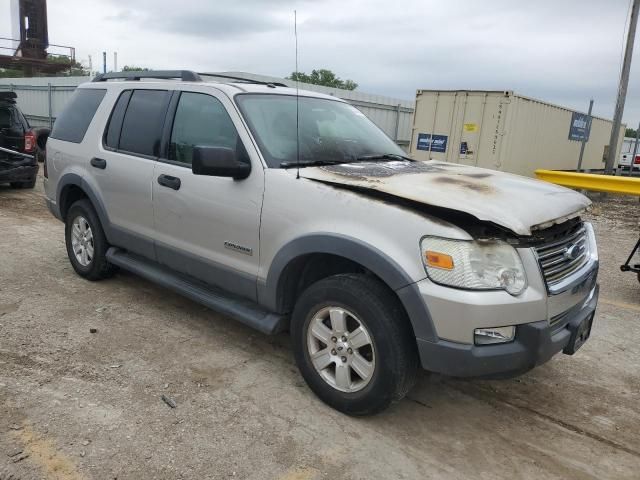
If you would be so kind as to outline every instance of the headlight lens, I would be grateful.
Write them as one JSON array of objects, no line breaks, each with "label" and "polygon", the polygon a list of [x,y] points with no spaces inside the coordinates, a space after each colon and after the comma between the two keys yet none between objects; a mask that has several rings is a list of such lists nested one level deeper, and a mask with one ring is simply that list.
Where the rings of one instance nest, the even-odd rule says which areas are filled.
[{"label": "headlight lens", "polygon": [[591,223],[585,222],[584,225],[586,229],[588,238],[588,242],[586,242],[586,246],[588,250],[588,255],[590,255],[593,260],[598,260],[599,255],[598,254],[597,244],[595,235],[593,227]]},{"label": "headlight lens", "polygon": [[488,290],[504,289],[512,295],[518,295],[523,292],[527,285],[526,277],[521,259],[515,249],[504,241],[473,241],[455,240],[436,237],[424,237],[421,242],[422,258],[427,273],[430,279],[437,283],[450,286],[467,289]]}]

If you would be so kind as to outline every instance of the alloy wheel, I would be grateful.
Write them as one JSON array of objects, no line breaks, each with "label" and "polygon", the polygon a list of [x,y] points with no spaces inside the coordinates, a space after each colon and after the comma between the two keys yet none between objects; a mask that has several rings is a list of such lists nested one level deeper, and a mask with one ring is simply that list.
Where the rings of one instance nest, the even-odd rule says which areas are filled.
[{"label": "alloy wheel", "polygon": [[312,363],[315,369],[325,382],[337,390],[348,393],[352,393],[362,390],[371,381],[375,368],[375,351],[372,338],[364,322],[351,312],[341,307],[335,306],[330,306],[322,309],[313,315],[307,330],[307,348]]}]

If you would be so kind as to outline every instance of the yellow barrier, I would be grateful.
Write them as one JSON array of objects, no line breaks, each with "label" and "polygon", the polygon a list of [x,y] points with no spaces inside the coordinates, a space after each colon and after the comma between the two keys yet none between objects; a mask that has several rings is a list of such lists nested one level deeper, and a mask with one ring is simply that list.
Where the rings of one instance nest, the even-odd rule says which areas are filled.
[{"label": "yellow barrier", "polygon": [[639,196],[640,196],[640,178],[612,176],[547,170],[536,170],[535,173],[539,179],[552,183],[572,188]]}]

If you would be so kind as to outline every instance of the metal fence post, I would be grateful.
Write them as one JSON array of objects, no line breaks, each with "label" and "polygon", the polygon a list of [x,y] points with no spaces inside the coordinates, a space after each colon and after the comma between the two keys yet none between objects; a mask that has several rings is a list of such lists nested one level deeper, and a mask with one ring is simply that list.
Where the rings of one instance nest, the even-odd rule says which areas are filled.
[{"label": "metal fence post", "polygon": [[397,144],[399,132],[399,128],[401,109],[401,104],[398,104],[396,109],[396,113],[395,130],[394,140]]},{"label": "metal fence post", "polygon": [[52,129],[53,122],[52,109],[52,84],[48,82],[48,113],[49,129]]},{"label": "metal fence post", "polygon": [[587,140],[586,137],[588,132],[590,136],[590,132],[592,120],[592,112],[594,101],[592,98],[590,101],[588,112],[588,117],[587,121],[588,123],[587,128],[589,129],[585,133],[585,137],[582,139],[581,144],[577,169],[577,172],[580,172],[582,165],[584,152]]}]

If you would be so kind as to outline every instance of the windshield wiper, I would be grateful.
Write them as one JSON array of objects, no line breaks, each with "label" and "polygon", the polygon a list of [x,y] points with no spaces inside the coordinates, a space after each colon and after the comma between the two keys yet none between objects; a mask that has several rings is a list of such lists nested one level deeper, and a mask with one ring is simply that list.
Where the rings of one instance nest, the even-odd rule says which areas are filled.
[{"label": "windshield wiper", "polygon": [[412,158],[405,156],[397,154],[388,153],[386,154],[374,154],[364,155],[356,157],[356,161],[363,161],[384,160],[399,160],[414,161]]},{"label": "windshield wiper", "polygon": [[380,160],[397,160],[414,161],[412,158],[397,154],[387,153],[389,154],[372,154],[357,156],[350,159],[334,160],[324,159],[306,160],[296,161],[290,160],[281,162],[279,166],[282,168],[316,166],[331,165],[344,164],[356,162],[362,162]]},{"label": "windshield wiper", "polygon": [[287,161],[280,162],[280,168],[302,167],[313,166],[334,165],[346,163],[350,162],[347,160],[320,160],[316,159],[316,160]]}]

